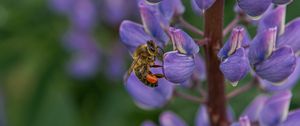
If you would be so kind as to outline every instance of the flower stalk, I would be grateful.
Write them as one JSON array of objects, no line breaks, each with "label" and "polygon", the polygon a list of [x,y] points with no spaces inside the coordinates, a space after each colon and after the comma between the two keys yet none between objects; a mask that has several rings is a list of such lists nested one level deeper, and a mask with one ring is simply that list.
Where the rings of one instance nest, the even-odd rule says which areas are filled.
[{"label": "flower stalk", "polygon": [[227,99],[226,101],[225,88],[224,77],[219,68],[220,62],[220,61],[217,56],[219,50],[222,46],[223,30],[223,22],[224,4],[224,0],[216,0],[216,2],[210,8],[205,11],[205,17],[204,15],[205,21],[204,28],[205,26],[204,36],[209,40],[206,47],[205,54],[207,71],[208,93],[208,98],[207,104],[210,121],[211,126],[228,126],[229,122],[227,118],[226,109]]}]

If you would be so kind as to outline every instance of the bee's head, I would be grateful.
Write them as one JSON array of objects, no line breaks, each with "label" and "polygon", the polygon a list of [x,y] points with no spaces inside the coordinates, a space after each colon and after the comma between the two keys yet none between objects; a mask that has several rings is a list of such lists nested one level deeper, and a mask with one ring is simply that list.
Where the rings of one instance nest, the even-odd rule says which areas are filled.
[{"label": "bee's head", "polygon": [[147,41],[147,49],[148,53],[152,55],[156,55],[158,53],[157,46],[154,41],[150,40],[151,41]]}]

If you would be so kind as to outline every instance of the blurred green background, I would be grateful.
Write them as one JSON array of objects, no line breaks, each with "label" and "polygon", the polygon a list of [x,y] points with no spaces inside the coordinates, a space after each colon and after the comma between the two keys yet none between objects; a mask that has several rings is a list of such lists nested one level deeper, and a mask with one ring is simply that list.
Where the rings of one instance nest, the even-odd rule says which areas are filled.
[{"label": "blurred green background", "polygon": [[[177,98],[172,100],[169,105],[162,109],[150,111],[146,111],[136,107],[128,93],[124,89],[121,78],[114,78],[113,82],[105,73],[103,69],[107,64],[102,64],[99,71],[95,77],[83,80],[75,79],[66,72],[66,64],[70,59],[70,54],[63,47],[60,41],[63,35],[67,30],[69,26],[66,17],[56,14],[49,8],[48,1],[42,0],[0,0],[0,85],[1,103],[4,107],[0,112],[1,120],[3,125],[14,126],[126,126],[134,126],[139,125],[145,120],[152,120],[156,122],[161,111],[166,110],[171,110],[175,112],[191,125],[193,125],[199,105]],[[97,26],[94,34],[97,39],[98,44],[105,48],[111,48],[111,41],[115,39],[117,31],[102,26],[100,22]],[[230,103],[238,116],[246,106],[258,92],[256,89],[250,91],[231,100]],[[195,15],[191,9],[189,0],[183,0],[186,7],[186,12],[184,16],[188,21],[197,26],[201,27],[203,23],[201,17]],[[295,1],[287,8],[287,22],[296,17],[300,16],[299,9],[300,5],[300,1]],[[234,1],[228,0],[226,3],[225,24],[228,24],[234,17],[233,9]],[[291,105],[291,109],[300,108],[300,85],[298,84],[293,90],[293,100]],[[254,35],[255,27],[249,27],[252,36]],[[229,84],[228,91],[233,89]],[[126,68],[130,65],[128,61]],[[238,87],[243,85],[241,83]]]}]

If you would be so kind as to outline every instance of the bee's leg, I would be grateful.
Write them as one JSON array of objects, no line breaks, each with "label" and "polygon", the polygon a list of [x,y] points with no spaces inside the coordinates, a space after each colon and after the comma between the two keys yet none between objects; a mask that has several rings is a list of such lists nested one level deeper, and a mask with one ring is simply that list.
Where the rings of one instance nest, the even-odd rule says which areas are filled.
[{"label": "bee's leg", "polygon": [[154,65],[149,66],[151,67],[158,68],[158,67],[162,67],[164,66],[154,64]]},{"label": "bee's leg", "polygon": [[152,74],[158,78],[163,78],[166,77],[162,74]]}]

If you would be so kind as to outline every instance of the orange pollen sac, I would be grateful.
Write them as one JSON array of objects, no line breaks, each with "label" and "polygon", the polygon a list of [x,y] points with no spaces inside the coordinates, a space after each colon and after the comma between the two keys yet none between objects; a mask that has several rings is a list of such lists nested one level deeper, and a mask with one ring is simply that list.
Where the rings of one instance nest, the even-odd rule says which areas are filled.
[{"label": "orange pollen sac", "polygon": [[153,84],[157,83],[158,79],[156,76],[149,74],[147,74],[146,79],[148,82]]}]

